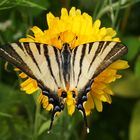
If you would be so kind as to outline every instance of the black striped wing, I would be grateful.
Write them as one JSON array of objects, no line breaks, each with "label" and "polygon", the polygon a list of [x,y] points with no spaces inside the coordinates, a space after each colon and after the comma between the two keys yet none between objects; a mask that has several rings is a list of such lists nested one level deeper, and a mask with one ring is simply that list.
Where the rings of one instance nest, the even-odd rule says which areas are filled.
[{"label": "black striped wing", "polygon": [[44,88],[46,88],[50,90],[55,93],[56,93],[59,87],[61,87],[65,89],[64,83],[63,76],[61,72],[61,61],[60,50],[59,50],[56,48],[45,44],[33,43],[11,43],[13,44],[2,46],[0,48],[0,56],[20,69],[29,76],[34,79],[37,80],[38,84]]},{"label": "black striped wing", "polygon": [[71,78],[70,82],[71,88],[72,89],[76,87],[79,93],[83,93],[86,88],[88,88],[89,89],[95,77],[99,74],[112,63],[118,59],[127,52],[127,47],[120,43],[107,41],[108,42],[100,41],[102,42],[97,42],[81,45],[73,49],[71,56]]}]

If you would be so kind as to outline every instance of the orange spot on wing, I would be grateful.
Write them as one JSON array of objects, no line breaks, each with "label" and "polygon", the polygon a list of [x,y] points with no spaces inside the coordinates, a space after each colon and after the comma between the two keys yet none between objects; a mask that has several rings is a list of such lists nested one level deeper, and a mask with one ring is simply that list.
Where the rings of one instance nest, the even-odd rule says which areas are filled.
[{"label": "orange spot on wing", "polygon": [[70,87],[70,85],[67,81],[66,86],[66,90],[68,91]]},{"label": "orange spot on wing", "polygon": [[60,97],[62,93],[63,89],[59,88],[58,91],[58,96]]}]

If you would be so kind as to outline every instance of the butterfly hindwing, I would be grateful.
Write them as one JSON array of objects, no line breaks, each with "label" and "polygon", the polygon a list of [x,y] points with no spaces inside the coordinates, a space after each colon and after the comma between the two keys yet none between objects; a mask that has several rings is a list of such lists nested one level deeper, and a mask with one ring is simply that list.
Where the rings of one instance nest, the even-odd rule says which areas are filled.
[{"label": "butterfly hindwing", "polygon": [[13,44],[2,46],[0,48],[0,56],[20,69],[26,74],[37,81],[38,83],[42,84],[43,87],[47,87],[49,89],[54,92],[57,92],[57,90],[59,87],[63,87],[64,89],[63,78],[61,71],[61,62],[60,51],[56,48],[45,44],[35,43],[11,43]]},{"label": "butterfly hindwing", "polygon": [[91,86],[92,83],[95,77],[98,75],[106,68],[112,63],[118,59],[127,52],[127,48],[123,44],[116,42],[106,41],[102,41],[100,42],[95,42],[81,45],[72,50],[71,59],[71,68],[72,66],[71,73],[71,82],[72,88],[76,87],[79,93],[84,90],[87,88],[85,87]]}]

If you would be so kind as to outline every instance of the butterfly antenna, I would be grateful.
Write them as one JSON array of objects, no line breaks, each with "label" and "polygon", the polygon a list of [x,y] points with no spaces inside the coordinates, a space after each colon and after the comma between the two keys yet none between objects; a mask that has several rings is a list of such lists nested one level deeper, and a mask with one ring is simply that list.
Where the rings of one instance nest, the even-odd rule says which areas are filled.
[{"label": "butterfly antenna", "polygon": [[48,135],[50,133],[53,125],[55,113],[55,111],[52,112],[52,113],[50,126],[48,130]]},{"label": "butterfly antenna", "polygon": [[86,115],[85,110],[86,109],[82,108],[83,115],[85,124],[86,126],[86,130],[88,134],[90,131],[89,127],[88,126],[87,119]]}]

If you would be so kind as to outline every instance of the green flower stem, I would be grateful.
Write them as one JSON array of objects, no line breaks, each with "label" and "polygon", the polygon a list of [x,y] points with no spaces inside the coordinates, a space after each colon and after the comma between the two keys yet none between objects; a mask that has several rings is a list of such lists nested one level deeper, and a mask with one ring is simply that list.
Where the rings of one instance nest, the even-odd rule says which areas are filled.
[{"label": "green flower stem", "polygon": [[129,6],[139,2],[140,0],[134,1],[126,1],[123,5],[120,0],[117,2],[115,2],[111,4],[111,7],[110,4],[105,6],[105,7],[100,10],[96,17],[96,19],[100,19],[103,15],[110,11],[111,8],[115,10],[117,10],[119,6],[120,9],[123,9]]},{"label": "green flower stem", "polygon": [[[100,19],[103,15],[109,11],[110,11],[110,5],[107,5],[107,6],[100,10],[96,17],[96,19]],[[113,9],[117,7],[118,7],[118,2],[114,3],[113,2],[112,7]]]},{"label": "green flower stem", "polygon": [[114,20],[112,22],[112,27],[115,28],[117,21],[120,9],[121,5],[121,0],[119,0],[119,4],[117,8],[116,7],[116,11],[114,15]]},{"label": "green flower stem", "polygon": [[[31,1],[26,0],[22,0],[22,3],[21,4],[25,5],[23,4],[27,5],[26,4],[31,7],[35,7],[42,10],[47,10],[46,7],[44,7]],[[20,2],[20,1],[19,0],[19,2]]]},{"label": "green flower stem", "polygon": [[36,94],[33,94],[34,99],[36,103],[36,110],[35,115],[34,126],[33,139],[33,140],[37,140],[38,138],[38,132],[40,125],[40,120],[41,122],[40,118],[41,120],[40,115],[40,104],[38,103],[36,97],[37,99]]},{"label": "green flower stem", "polygon": [[95,20],[97,16],[96,16],[99,10],[102,9],[107,5],[108,1],[109,0],[99,1],[101,0],[97,1],[97,3],[94,11],[94,15],[93,16]]}]

